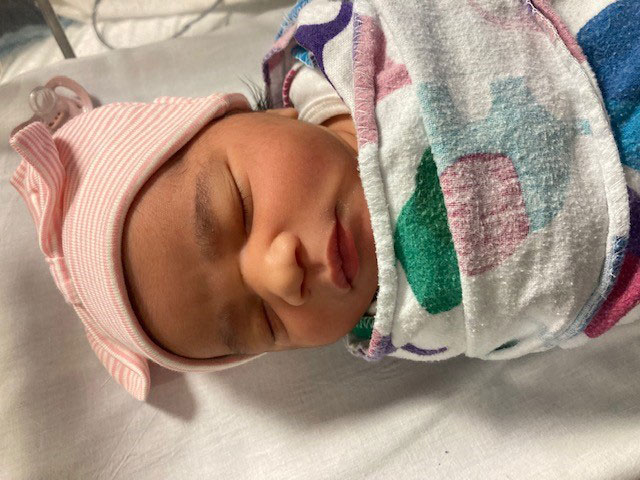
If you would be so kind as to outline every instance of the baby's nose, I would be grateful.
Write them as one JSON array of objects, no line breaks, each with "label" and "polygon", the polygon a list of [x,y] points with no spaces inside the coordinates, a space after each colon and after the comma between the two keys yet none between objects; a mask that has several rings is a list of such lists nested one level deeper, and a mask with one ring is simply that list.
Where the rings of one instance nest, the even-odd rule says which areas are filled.
[{"label": "baby's nose", "polygon": [[272,241],[266,254],[262,274],[265,289],[271,294],[276,296],[293,306],[300,306],[305,302],[304,294],[302,290],[305,272],[299,261],[299,257],[301,245],[300,239],[295,234],[288,232],[282,232]]}]

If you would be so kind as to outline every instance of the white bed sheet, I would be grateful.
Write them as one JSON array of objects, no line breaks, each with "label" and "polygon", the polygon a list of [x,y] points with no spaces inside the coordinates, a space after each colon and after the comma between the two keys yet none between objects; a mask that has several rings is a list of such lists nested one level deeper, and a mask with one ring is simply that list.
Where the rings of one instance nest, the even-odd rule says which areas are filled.
[{"label": "white bed sheet", "polygon": [[[107,42],[115,48],[129,48],[149,44],[171,38],[188,25],[191,26],[179,36],[188,37],[214,32],[227,26],[239,24],[262,13],[275,10],[286,11],[292,2],[288,0],[185,0],[178,2],[167,2],[163,0],[106,0],[99,4],[97,27]],[[40,29],[33,28],[11,34],[20,38],[20,45],[0,57],[0,83],[5,83],[22,73],[61,61],[63,56],[54,38],[43,24]],[[66,26],[65,33],[77,57],[81,57],[109,51],[108,47],[101,43],[91,23],[91,16],[94,0],[53,0],[52,5]]]},{"label": "white bed sheet", "polygon": [[[576,351],[558,350],[506,362],[489,362],[459,358],[432,365],[391,359],[372,365],[349,356],[340,343],[323,349],[272,354],[239,368],[213,374],[179,374],[152,367],[152,388],[148,404],[133,400],[108,377],[85,340],[79,320],[58,294],[38,250],[34,229],[23,202],[7,182],[18,161],[4,140],[0,144],[0,413],[0,479],[98,478],[103,479],[211,478],[232,479],[442,478],[451,479],[499,478],[512,479],[638,479],[640,470],[640,324],[625,326]],[[0,86],[0,138],[6,139],[11,127],[28,116],[26,101],[29,90],[56,74],[67,74],[87,87],[102,103],[117,100],[149,100],[160,95],[205,95],[214,89],[247,91],[238,76],[245,75],[259,81],[259,62],[283,14],[278,9],[247,20],[243,28],[231,26],[204,37],[188,38],[61,63],[28,73]]]}]

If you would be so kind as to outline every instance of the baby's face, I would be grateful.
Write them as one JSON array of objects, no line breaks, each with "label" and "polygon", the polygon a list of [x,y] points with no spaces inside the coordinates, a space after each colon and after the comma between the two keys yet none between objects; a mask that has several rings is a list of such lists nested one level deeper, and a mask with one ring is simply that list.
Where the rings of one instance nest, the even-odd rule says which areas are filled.
[{"label": "baby's face", "polygon": [[123,259],[130,296],[140,322],[155,342],[170,351],[188,358],[208,358],[233,354],[249,354],[330,344],[349,332],[369,306],[377,286],[377,268],[370,219],[358,173],[355,137],[349,130],[313,125],[297,120],[293,109],[264,112],[246,112],[229,115],[205,127],[180,153],[176,160],[166,163],[142,188],[128,213],[123,239]]}]

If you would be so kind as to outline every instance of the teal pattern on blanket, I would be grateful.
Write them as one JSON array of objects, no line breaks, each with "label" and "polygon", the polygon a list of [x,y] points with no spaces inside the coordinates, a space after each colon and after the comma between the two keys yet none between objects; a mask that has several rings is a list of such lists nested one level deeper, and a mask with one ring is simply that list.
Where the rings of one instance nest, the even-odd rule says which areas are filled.
[{"label": "teal pattern on blanket", "polygon": [[536,231],[546,226],[562,208],[569,179],[570,166],[573,161],[572,139],[575,134],[589,135],[588,131],[558,119],[543,106],[538,103],[522,77],[512,77],[495,81],[490,84],[491,107],[487,117],[477,121],[467,121],[462,113],[458,111],[447,87],[424,84],[419,86],[418,92],[426,130],[430,140],[439,175],[461,158],[471,155],[484,154],[501,154],[510,158],[513,162],[521,187],[531,231]]},{"label": "teal pattern on blanket", "polygon": [[374,320],[374,316],[365,315],[361,317],[361,318],[354,328],[351,330],[351,334],[360,339],[370,339],[372,335]]},{"label": "teal pattern on blanket", "polygon": [[396,255],[404,270],[409,284],[419,304],[430,313],[435,314],[450,310],[462,302],[462,292],[458,264],[451,233],[448,226],[446,209],[431,149],[427,149],[421,158],[416,177],[414,194],[404,205],[400,214],[394,234],[394,246]]}]

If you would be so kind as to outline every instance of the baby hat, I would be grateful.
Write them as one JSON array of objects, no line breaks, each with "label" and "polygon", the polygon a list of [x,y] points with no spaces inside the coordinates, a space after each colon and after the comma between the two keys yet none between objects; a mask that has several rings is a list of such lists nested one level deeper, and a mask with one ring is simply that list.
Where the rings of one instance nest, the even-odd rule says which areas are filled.
[{"label": "baby hat", "polygon": [[113,103],[83,113],[73,118],[53,134],[40,122],[31,123],[13,135],[9,143],[23,159],[10,181],[26,202],[36,226],[39,244],[57,286],[67,302],[73,306],[84,325],[89,344],[111,376],[137,400],[145,400],[150,388],[149,359],[166,368],[178,371],[214,371],[244,363],[256,356],[235,355],[209,359],[189,359],[171,353],[158,346],[147,336],[136,318],[127,294],[121,257],[121,242],[126,215],[136,194],[154,172],[211,121],[233,110],[250,110],[250,105],[242,94],[215,94],[204,98],[162,97],[150,103]]}]

